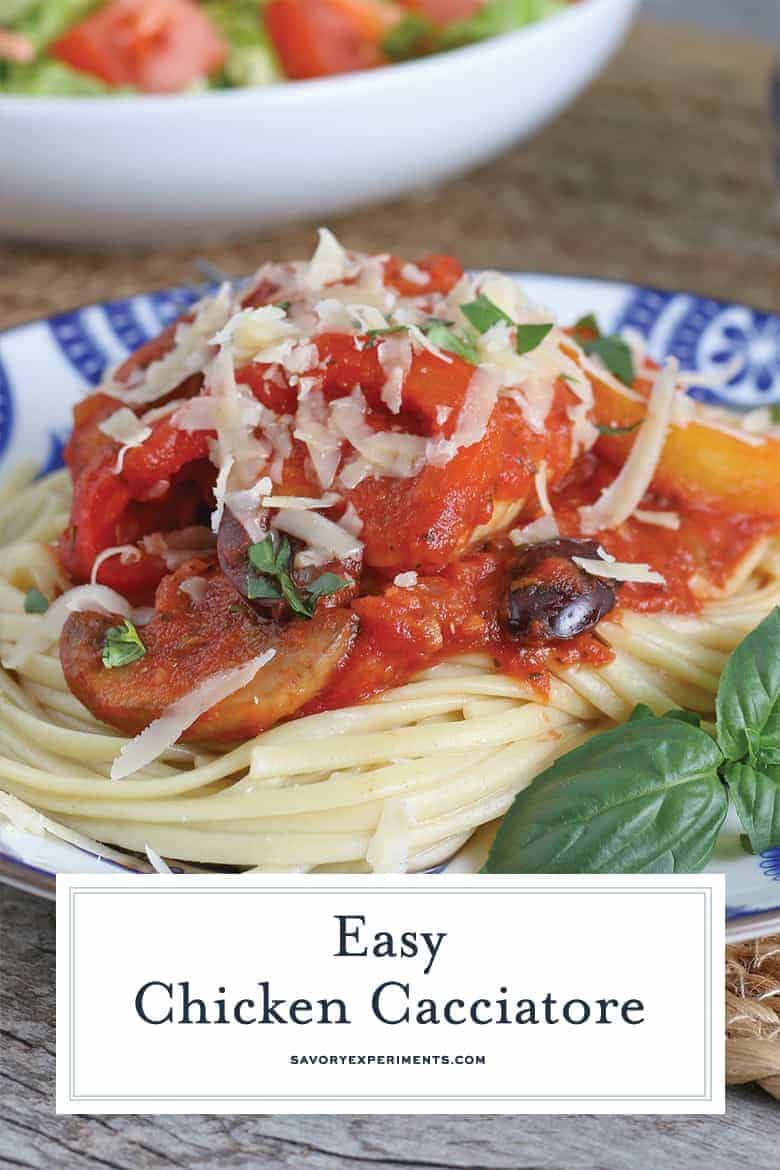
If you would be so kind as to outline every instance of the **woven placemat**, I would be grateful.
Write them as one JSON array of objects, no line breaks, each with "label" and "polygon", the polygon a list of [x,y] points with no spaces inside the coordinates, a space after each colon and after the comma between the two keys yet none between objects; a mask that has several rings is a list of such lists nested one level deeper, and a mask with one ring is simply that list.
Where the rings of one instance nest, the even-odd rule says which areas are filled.
[{"label": "woven placemat", "polygon": [[733,1085],[756,1082],[780,1101],[780,934],[760,941],[734,945],[727,948],[726,975],[727,1084]]}]

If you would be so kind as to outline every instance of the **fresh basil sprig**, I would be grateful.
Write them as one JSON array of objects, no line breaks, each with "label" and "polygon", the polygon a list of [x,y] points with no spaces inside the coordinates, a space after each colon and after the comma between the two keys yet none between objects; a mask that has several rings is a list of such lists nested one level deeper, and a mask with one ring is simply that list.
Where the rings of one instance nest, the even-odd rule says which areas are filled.
[{"label": "fresh basil sprig", "polygon": [[775,610],[756,630],[749,634],[729,658],[722,675],[716,703],[718,741],[727,762],[724,771],[738,814],[756,853],[780,843],[780,610]]},{"label": "fresh basil sprig", "polygon": [[488,872],[540,873],[655,873],[696,872],[706,864],[727,811],[728,797],[718,775],[719,749],[707,734],[678,720],[641,718],[597,736],[560,759],[517,796],[498,833],[486,867]]},{"label": "fresh basil sprig", "polygon": [[331,595],[348,585],[349,581],[332,573],[323,574],[308,585],[300,588],[294,582],[291,571],[292,563],[292,548],[288,538],[284,535],[277,544],[270,533],[264,540],[250,546],[248,553],[250,564],[256,572],[250,572],[247,584],[247,594],[250,600],[285,600],[292,612],[305,618],[313,618],[318,600],[322,597]]},{"label": "fresh basil sprig", "polygon": [[715,740],[702,729],[697,714],[676,710],[657,718],[646,704],[638,706],[627,724],[596,736],[557,761],[516,798],[500,829],[485,866],[485,872],[518,873],[609,873],[698,872],[710,858],[731,797],[754,852],[780,845],[780,610],[775,610],[731,655],[722,674],[716,702],[717,723]]}]

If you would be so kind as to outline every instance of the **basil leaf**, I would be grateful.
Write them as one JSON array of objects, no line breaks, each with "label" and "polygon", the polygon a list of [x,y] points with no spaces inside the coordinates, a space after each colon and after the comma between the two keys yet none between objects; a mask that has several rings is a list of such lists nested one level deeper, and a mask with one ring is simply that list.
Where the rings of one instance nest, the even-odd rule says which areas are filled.
[{"label": "basil leaf", "polygon": [[310,598],[317,599],[321,597],[333,595],[349,585],[350,581],[333,573],[325,573],[311,583],[307,588],[307,592]]},{"label": "basil leaf", "polygon": [[633,385],[635,378],[633,359],[629,346],[623,339],[617,336],[605,336],[593,341],[584,341],[583,346],[584,351],[590,356],[597,356],[611,373],[629,387]]},{"label": "basil leaf", "polygon": [[458,334],[444,323],[436,321],[425,328],[425,334],[432,344],[443,350],[453,353],[474,365],[479,364],[479,355],[474,342],[470,339]]},{"label": "basil leaf", "polygon": [[629,718],[629,722],[635,722],[643,720],[655,719],[656,717],[652,709],[647,704],[641,703],[636,705],[632,713]]},{"label": "basil leaf", "polygon": [[284,598],[292,612],[309,619],[313,617],[317,601],[309,601],[306,596],[299,592],[289,574],[283,572],[279,578],[279,584]]},{"label": "basil leaf", "polygon": [[747,761],[759,769],[780,764],[780,609],[775,609],[753,632],[746,637],[729,658],[722,673],[716,701],[718,743],[729,761]]},{"label": "basil leaf", "polygon": [[515,324],[511,318],[487,296],[480,293],[475,300],[460,306],[461,311],[477,331],[481,334],[486,332],[496,324],[502,321],[511,325]]},{"label": "basil leaf", "polygon": [[697,728],[701,726],[701,717],[695,713],[682,709],[675,709],[665,713],[664,718],[675,719],[688,724]]},{"label": "basil leaf", "polygon": [[544,340],[554,327],[552,323],[547,324],[522,324],[517,326],[516,333],[516,350],[521,356],[535,350]]},{"label": "basil leaf", "polygon": [[678,720],[641,718],[599,735],[557,761],[517,796],[498,833],[484,869],[490,873],[691,873],[701,870],[709,859],[728,807],[727,793],[717,774],[722,755],[709,735]]},{"label": "basil leaf", "polygon": [[34,587],[29,589],[25,597],[24,604],[24,612],[30,614],[42,614],[47,612],[50,603],[41,591]]},{"label": "basil leaf", "polygon": [[759,770],[747,763],[729,762],[724,769],[724,775],[740,820],[748,836],[752,852],[757,853],[780,846],[780,767],[769,767]]},{"label": "basil leaf", "polygon": [[147,652],[135,626],[128,620],[124,620],[122,626],[109,628],[106,633],[102,653],[102,661],[105,668],[112,669],[129,665],[143,658]]},{"label": "basil leaf", "polygon": [[249,574],[247,581],[247,595],[250,600],[282,600],[282,593],[273,580],[266,576],[253,574]]},{"label": "basil leaf", "polygon": [[773,403],[769,409],[771,422],[776,424],[780,423],[780,403]]},{"label": "basil leaf", "polygon": [[276,570],[276,551],[274,545],[273,537],[269,534],[263,541],[250,545],[248,555],[251,565],[261,573],[274,574]]}]

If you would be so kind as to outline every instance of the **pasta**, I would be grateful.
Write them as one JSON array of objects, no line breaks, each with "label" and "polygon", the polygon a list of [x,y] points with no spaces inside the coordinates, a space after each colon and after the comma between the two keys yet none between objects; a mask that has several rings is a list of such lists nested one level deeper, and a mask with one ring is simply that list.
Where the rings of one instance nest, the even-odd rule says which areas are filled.
[{"label": "pasta", "polygon": [[[55,647],[31,657],[15,678],[7,671],[0,673],[0,787],[83,838],[142,853],[147,845],[162,856],[215,865],[313,870],[326,867],[387,871],[427,869],[446,860],[480,828],[502,816],[517,793],[553,758],[645,703],[659,713],[682,704],[710,719],[722,663],[747,632],[780,603],[780,555],[772,544],[734,595],[708,604],[698,616],[622,614],[621,622],[602,623],[600,634],[616,653],[606,666],[556,666],[548,703],[541,703],[527,682],[497,672],[486,656],[467,655],[432,668],[368,704],[306,717],[263,733],[250,742],[220,753],[176,748],[128,782],[108,780],[110,765],[125,740],[97,721],[69,693]],[[60,578],[48,542],[56,540],[68,514],[69,488],[63,472],[10,492],[1,507],[0,641],[4,655],[41,618],[23,611],[25,592],[31,586],[50,588]],[[473,858],[473,868],[483,860],[484,845]],[[20,527],[37,538],[19,540]]]},{"label": "pasta", "polygon": [[[681,707],[711,724],[720,677],[731,651],[780,603],[779,519],[757,507],[777,486],[777,435],[744,435],[731,417],[689,406],[674,361],[661,371],[644,357],[634,369],[626,342],[601,337],[591,320],[566,333],[497,273],[471,281],[450,258],[433,257],[415,269],[412,285],[395,259],[349,254],[325,231],[311,264],[266,267],[240,296],[225,287],[127,362],[78,408],[65,470],[36,480],[31,467],[17,470],[0,495],[0,815],[109,857],[175,859],[177,865],[285,871],[420,871],[438,866],[458,853],[460,870],[480,868],[496,825],[519,794],[559,756],[630,717],[639,704],[658,714]],[[716,477],[704,444],[721,460]]]}]

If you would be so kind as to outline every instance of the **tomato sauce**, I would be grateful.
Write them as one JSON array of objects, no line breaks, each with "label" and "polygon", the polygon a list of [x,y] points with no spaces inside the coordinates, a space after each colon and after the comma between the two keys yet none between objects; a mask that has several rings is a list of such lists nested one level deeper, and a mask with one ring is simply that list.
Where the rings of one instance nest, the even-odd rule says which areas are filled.
[{"label": "tomato sauce", "polygon": [[[367,476],[351,488],[338,488],[342,499],[325,514],[338,521],[350,505],[360,518],[364,570],[333,604],[348,604],[359,620],[359,633],[347,657],[304,713],[352,705],[405,682],[421,670],[464,652],[487,653],[502,672],[529,680],[542,698],[548,692],[551,663],[604,665],[612,655],[596,630],[565,640],[523,645],[512,639],[503,620],[519,553],[504,533],[539,517],[535,478],[544,460],[548,491],[562,537],[582,538],[579,508],[592,504],[612,481],[629,448],[628,437],[600,439],[595,452],[573,460],[571,407],[580,402],[563,378],[556,383],[542,434],[530,428],[520,404],[509,395],[499,397],[481,440],[460,447],[446,463],[428,460],[416,476]],[[76,484],[71,524],[58,545],[63,566],[74,581],[88,581],[95,560],[104,549],[138,541],[145,535],[209,521],[217,472],[209,457],[213,432],[179,430],[166,418],[155,420],[145,443],[125,451],[121,472],[116,469],[117,444],[99,429],[121,402],[99,393],[76,409],[74,433],[65,454]],[[676,531],[630,519],[615,530],[589,535],[618,561],[647,565],[664,577],[664,585],[615,583],[617,621],[622,608],[644,613],[697,613],[704,595],[726,587],[759,541],[780,532],[780,520],[713,506],[711,497],[694,498],[688,490],[666,496],[649,492],[643,508],[677,513],[681,523]],[[416,349],[404,379],[399,411],[392,412],[382,397],[386,381],[377,336],[324,333],[316,336],[317,364],[307,373],[325,406],[360,389],[358,425],[372,431],[443,441],[452,440],[473,379],[474,367],[460,356]],[[160,557],[146,553],[130,565],[114,557],[101,564],[97,579],[139,603],[149,601],[168,571]],[[278,421],[292,421],[298,402],[298,385],[277,367],[249,364],[235,376]],[[386,262],[385,281],[408,296],[448,291],[460,276],[460,265],[446,257],[431,256],[412,274],[392,256]],[[304,443],[293,437],[275,493],[319,497],[322,489]],[[116,376],[126,383],[172,347],[175,324],[129,359]],[[196,374],[163,401],[200,393],[204,378]],[[246,302],[256,305],[279,291],[260,285]],[[397,574],[412,574],[412,584],[395,585]]]}]

